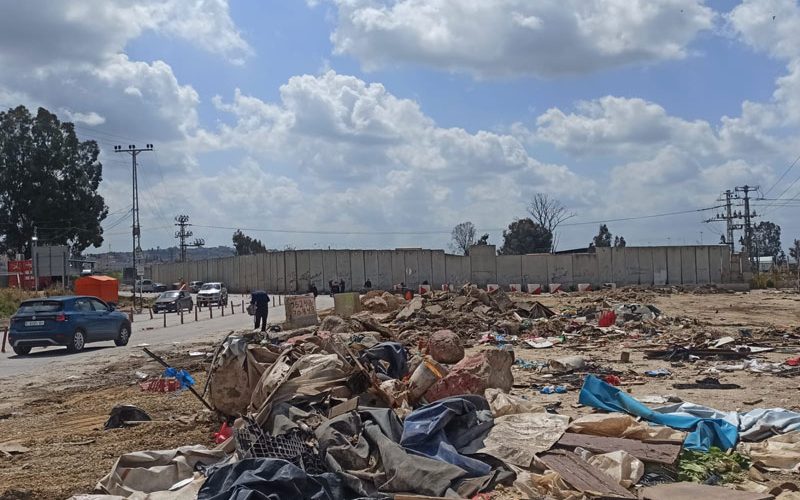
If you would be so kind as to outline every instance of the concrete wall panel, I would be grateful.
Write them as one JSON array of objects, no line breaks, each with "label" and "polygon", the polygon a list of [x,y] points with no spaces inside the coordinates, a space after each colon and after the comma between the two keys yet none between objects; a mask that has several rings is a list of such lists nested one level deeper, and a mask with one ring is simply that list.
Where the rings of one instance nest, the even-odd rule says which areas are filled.
[{"label": "concrete wall panel", "polygon": [[268,254],[264,253],[256,255],[256,261],[258,277],[258,288],[264,290],[269,290],[268,284],[269,270],[268,258]]},{"label": "concrete wall panel", "polygon": [[294,293],[300,291],[305,292],[306,289],[298,290],[297,252],[289,250],[283,252],[286,277],[286,289],[287,293]]},{"label": "concrete wall panel", "polygon": [[730,283],[732,280],[732,259],[730,249],[727,245],[721,249],[721,275],[722,273],[721,282],[724,283]]},{"label": "concrete wall panel", "polygon": [[681,282],[684,284],[694,284],[697,282],[696,263],[696,252],[694,247],[680,247],[681,257]]},{"label": "concrete wall panel", "polygon": [[564,254],[560,255],[547,255],[547,265],[549,276],[549,281],[546,283],[558,283],[563,284],[565,288],[573,283],[572,255],[568,254]]},{"label": "concrete wall panel", "polygon": [[634,247],[625,247],[624,257],[625,277],[624,283],[634,285],[639,284],[639,249]]},{"label": "concrete wall panel", "polygon": [[310,251],[306,250],[296,251],[296,256],[297,286],[298,292],[305,293],[309,287],[311,274],[310,269]]},{"label": "concrete wall panel", "polygon": [[329,290],[329,282],[334,280],[338,282],[337,265],[337,260],[335,251],[331,250],[322,250],[323,260],[323,285],[325,290]]},{"label": "concrete wall panel", "polygon": [[668,278],[668,284],[673,285],[677,285],[682,283],[682,275],[681,252],[680,247],[666,247],[667,256]]},{"label": "concrete wall panel", "polygon": [[667,253],[667,249],[664,247],[653,247],[653,279],[655,285],[666,285],[668,280]]},{"label": "concrete wall panel", "polygon": [[419,276],[420,282],[426,281],[433,286],[434,282],[432,263],[432,252],[429,250],[421,250],[418,254]]},{"label": "concrete wall panel", "polygon": [[445,279],[447,283],[455,287],[459,287],[469,282],[470,280],[470,262],[468,257],[453,255],[445,255]]},{"label": "concrete wall panel", "polygon": [[707,246],[695,247],[696,271],[696,279],[698,284],[708,284],[710,281],[710,270],[709,251]]},{"label": "concrete wall panel", "polygon": [[494,245],[479,245],[471,247],[469,256],[471,273],[471,281],[479,286],[484,287],[489,283],[497,283],[497,260],[496,249]]},{"label": "concrete wall panel", "polygon": [[539,284],[546,288],[549,278],[547,254],[531,254],[521,256],[522,274],[522,283],[523,287],[529,284]]},{"label": "concrete wall panel", "polygon": [[392,253],[392,259],[391,263],[392,269],[392,284],[406,283],[406,275],[405,252],[397,250],[393,250]]},{"label": "concrete wall panel", "polygon": [[395,283],[393,280],[393,252],[389,250],[381,250],[377,252],[378,269],[377,282],[373,277],[373,285],[377,286],[376,283],[380,283],[380,287],[384,289],[390,290]]},{"label": "concrete wall panel", "polygon": [[709,277],[711,283],[722,283],[722,246],[708,246],[709,260]]},{"label": "concrete wall panel", "polygon": [[572,264],[574,284],[587,283],[597,286],[601,283],[599,275],[598,260],[596,254],[574,254]]},{"label": "concrete wall panel", "polygon": [[601,284],[613,282],[614,275],[613,274],[612,249],[608,247],[602,247],[600,248],[595,248],[595,254],[597,257],[599,280]]},{"label": "concrete wall panel", "polygon": [[611,248],[612,258],[612,281],[619,285],[630,284],[627,277],[626,258],[625,256],[626,248]]},{"label": "concrete wall panel", "polygon": [[365,282],[365,272],[364,251],[358,250],[350,250],[350,273],[352,284],[352,290],[360,290],[363,286]]},{"label": "concrete wall panel", "polygon": [[363,253],[364,266],[365,282],[368,278],[372,283],[374,289],[384,289],[388,287],[388,279],[387,282],[382,281],[379,273],[378,250],[365,250]]},{"label": "concrete wall panel", "polygon": [[[243,260],[242,268],[243,268],[243,286],[251,290],[256,289],[257,283],[256,264],[255,266],[256,259],[256,255],[251,255],[249,259]],[[240,267],[240,273],[242,271]]]},{"label": "concrete wall panel", "polygon": [[319,292],[321,292],[327,288],[327,279],[325,279],[324,268],[324,254],[322,250],[311,250],[309,253],[309,267],[310,273],[309,280],[317,287]]},{"label": "concrete wall panel", "polygon": [[271,293],[279,293],[278,284],[278,275],[277,254],[273,252],[269,252],[267,255],[268,269],[269,269],[267,282],[268,288]]},{"label": "concrete wall panel", "polygon": [[337,281],[343,279],[345,280],[345,290],[351,290],[354,284],[351,277],[350,266],[350,250],[335,250],[336,258],[336,265]]},{"label": "concrete wall panel", "polygon": [[445,252],[441,250],[435,250],[431,252],[432,270],[432,280],[431,282],[434,287],[439,288],[442,284],[446,283],[446,273]]},{"label": "concrete wall panel", "polygon": [[509,255],[507,256],[497,256],[497,277],[498,283],[505,284],[522,283],[522,255]]},{"label": "concrete wall panel", "polygon": [[415,289],[422,281],[419,274],[419,251],[415,250],[404,250],[405,274],[405,283],[407,287]]},{"label": "concrete wall panel", "polygon": [[639,257],[638,268],[638,276],[639,284],[649,286],[653,284],[654,280],[654,249],[647,247],[637,247]]},{"label": "concrete wall panel", "polygon": [[276,270],[277,278],[277,288],[278,292],[282,293],[286,293],[287,289],[286,282],[286,270],[285,261],[283,256],[284,252],[276,252],[277,272]]}]

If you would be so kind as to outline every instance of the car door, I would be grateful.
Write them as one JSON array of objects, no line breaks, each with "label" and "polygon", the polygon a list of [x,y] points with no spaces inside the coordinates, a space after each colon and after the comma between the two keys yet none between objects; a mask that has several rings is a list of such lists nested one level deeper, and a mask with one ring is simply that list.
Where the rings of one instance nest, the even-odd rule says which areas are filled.
[{"label": "car door", "polygon": [[99,323],[99,317],[88,297],[80,297],[75,299],[73,306],[74,312],[78,320],[78,326],[84,330],[85,334],[85,341],[87,342],[99,340],[101,336],[100,331],[102,328]]},{"label": "car door", "polygon": [[98,340],[102,339],[107,340],[113,339],[116,335],[116,328],[117,320],[110,312],[107,305],[98,299],[92,298],[89,299],[94,311],[96,319]]},{"label": "car door", "polygon": [[181,302],[180,307],[183,309],[190,309],[192,302],[192,300],[190,292],[186,291],[181,291]]}]

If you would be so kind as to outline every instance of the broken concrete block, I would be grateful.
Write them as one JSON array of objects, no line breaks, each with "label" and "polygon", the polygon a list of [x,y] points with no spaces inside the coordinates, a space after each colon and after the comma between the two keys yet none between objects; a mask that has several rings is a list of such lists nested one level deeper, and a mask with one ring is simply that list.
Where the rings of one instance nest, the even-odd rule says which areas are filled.
[{"label": "broken concrete block", "polygon": [[424,307],[424,299],[420,296],[416,296],[406,305],[404,309],[397,314],[396,319],[401,320],[407,320],[415,314]]},{"label": "broken concrete block", "polygon": [[448,364],[453,364],[461,361],[464,357],[464,348],[461,344],[461,339],[454,331],[444,329],[435,332],[429,337],[428,347],[428,351],[432,358],[438,362]]}]

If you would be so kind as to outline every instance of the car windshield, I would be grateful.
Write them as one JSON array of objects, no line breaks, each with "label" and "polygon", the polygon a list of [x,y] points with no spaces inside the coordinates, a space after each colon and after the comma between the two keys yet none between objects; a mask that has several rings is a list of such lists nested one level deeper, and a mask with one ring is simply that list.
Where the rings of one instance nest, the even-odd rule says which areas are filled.
[{"label": "car windshield", "polygon": [[160,296],[160,298],[175,298],[179,296],[179,292],[177,291],[170,291],[166,292],[163,292]]},{"label": "car windshield", "polygon": [[16,314],[32,314],[46,312],[51,312],[60,311],[62,308],[62,303],[58,301],[51,301],[39,300],[37,301],[31,301],[23,302],[20,306]]},{"label": "car windshield", "polygon": [[216,290],[220,288],[220,285],[217,283],[207,283],[209,284],[204,284],[201,288],[201,290]]}]

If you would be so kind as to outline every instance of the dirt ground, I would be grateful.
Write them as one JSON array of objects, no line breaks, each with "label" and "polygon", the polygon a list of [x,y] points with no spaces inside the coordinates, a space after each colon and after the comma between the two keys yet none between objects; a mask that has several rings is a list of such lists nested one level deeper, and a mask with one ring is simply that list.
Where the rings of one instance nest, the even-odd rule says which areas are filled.
[{"label": "dirt ground", "polygon": [[[168,449],[187,444],[212,444],[212,434],[220,427],[215,416],[187,391],[176,393],[157,393],[141,391],[135,371],[156,375],[164,369],[150,358],[138,357],[125,361],[113,363],[80,376],[73,375],[59,381],[52,374],[42,375],[7,396],[17,403],[13,410],[0,413],[0,442],[17,441],[31,451],[4,458],[0,453],[0,499],[57,499],[92,491],[98,480],[108,473],[119,456],[126,452],[151,449]],[[102,430],[110,412],[116,404],[132,404],[146,411],[154,421],[127,428]],[[188,353],[162,352],[173,366],[188,370],[196,380],[202,391],[207,365],[204,357],[190,357]]]},{"label": "dirt ground", "polygon": [[[75,493],[90,492],[123,452],[151,449],[165,449],[192,444],[212,445],[212,435],[220,423],[189,393],[152,393],[139,390],[136,370],[153,375],[161,372],[161,366],[136,352],[127,359],[111,362],[99,356],[93,365],[84,364],[65,374],[44,372],[22,383],[4,383],[0,408],[0,442],[17,441],[30,450],[10,457],[0,454],[0,499],[44,499],[65,498]],[[753,330],[757,341],[777,347],[774,351],[753,356],[767,361],[782,362],[800,352],[800,340],[780,333],[760,337],[763,328],[785,333],[800,325],[800,294],[788,291],[704,294],[617,290],[580,295],[542,296],[540,301],[559,312],[606,300],[610,303],[636,302],[656,305],[667,317],[687,318],[659,329],[660,333],[649,336],[637,331],[568,341],[572,345],[541,349],[514,348],[517,359],[542,362],[555,357],[579,354],[602,369],[620,373],[621,387],[637,398],[653,395],[670,395],[723,410],[780,407],[800,412],[800,376],[785,378],[742,371],[717,374],[721,382],[740,384],[741,390],[674,389],[673,383],[696,381],[714,363],[710,361],[676,364],[665,361],[644,359],[643,350],[663,347],[665,339],[701,339],[729,336],[740,339],[740,329]],[[577,404],[579,385],[565,394],[542,395],[537,386],[564,382],[533,370],[514,366],[515,393],[545,404],[559,403],[558,412],[576,417],[592,411]],[[115,404],[133,404],[147,411],[155,422],[134,427],[104,431],[103,425]],[[181,350],[163,351],[170,363],[191,372],[201,390],[209,360],[206,356],[191,356],[184,346]],[[645,370],[667,368],[673,373],[668,379],[655,379],[644,375]],[[797,480],[786,476],[771,475],[770,483]],[[620,363],[620,352],[631,351],[631,362]],[[212,345],[193,346],[190,350],[212,352]]]}]

